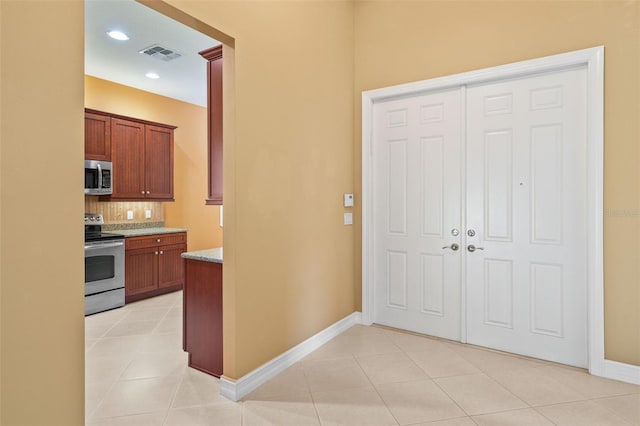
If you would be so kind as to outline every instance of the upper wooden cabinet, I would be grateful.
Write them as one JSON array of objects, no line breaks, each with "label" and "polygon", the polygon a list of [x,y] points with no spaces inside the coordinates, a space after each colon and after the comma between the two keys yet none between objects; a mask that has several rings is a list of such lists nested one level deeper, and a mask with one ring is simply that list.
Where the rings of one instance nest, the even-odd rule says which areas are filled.
[{"label": "upper wooden cabinet", "polygon": [[144,182],[145,172],[144,168],[145,158],[145,127],[142,123],[121,119],[113,119],[112,120],[112,171],[113,175],[112,192],[111,198],[126,199],[136,199],[145,198],[145,187]]},{"label": "upper wooden cabinet", "polygon": [[111,161],[111,117],[106,115],[93,113],[89,112],[85,112],[85,154],[84,158],[88,160],[107,161]]},{"label": "upper wooden cabinet", "polygon": [[[111,195],[103,197],[107,199],[130,200],[157,200],[172,201],[174,197],[174,178],[173,174],[174,154],[174,126],[89,110],[85,110],[86,117],[104,117],[109,120],[110,125],[108,130],[110,151],[109,155],[112,162],[113,178],[113,191]],[[92,122],[90,131],[85,124],[85,135],[93,135],[100,127]],[[91,146],[96,145],[92,141]]]},{"label": "upper wooden cabinet", "polygon": [[207,60],[208,104],[208,197],[205,204],[219,205],[223,205],[223,138],[222,115],[222,45],[199,52],[199,54]]},{"label": "upper wooden cabinet", "polygon": [[173,176],[174,150],[173,129],[150,125],[145,125],[145,154],[144,158],[145,184],[145,197],[156,199],[173,199],[174,195],[174,180]]}]

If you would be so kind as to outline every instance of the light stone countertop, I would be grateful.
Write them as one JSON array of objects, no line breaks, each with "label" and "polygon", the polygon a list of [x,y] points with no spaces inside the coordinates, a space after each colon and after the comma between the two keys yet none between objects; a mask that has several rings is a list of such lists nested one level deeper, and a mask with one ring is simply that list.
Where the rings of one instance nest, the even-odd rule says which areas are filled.
[{"label": "light stone countertop", "polygon": [[223,250],[222,246],[217,248],[207,249],[203,250],[193,251],[182,253],[182,257],[186,259],[197,260],[215,263],[223,263]]},{"label": "light stone countertop", "polygon": [[122,235],[126,237],[131,237],[144,236],[158,234],[176,233],[183,232],[187,232],[187,229],[179,228],[156,227],[154,228],[145,228],[125,229],[105,231],[114,234]]}]

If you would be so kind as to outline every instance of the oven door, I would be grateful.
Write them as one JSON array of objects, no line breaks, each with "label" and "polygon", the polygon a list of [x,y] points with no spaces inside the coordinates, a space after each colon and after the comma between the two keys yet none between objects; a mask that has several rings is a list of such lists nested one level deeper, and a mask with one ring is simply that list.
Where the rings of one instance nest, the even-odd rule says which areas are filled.
[{"label": "oven door", "polygon": [[85,295],[90,295],[124,287],[124,240],[111,240],[105,241],[85,242]]}]

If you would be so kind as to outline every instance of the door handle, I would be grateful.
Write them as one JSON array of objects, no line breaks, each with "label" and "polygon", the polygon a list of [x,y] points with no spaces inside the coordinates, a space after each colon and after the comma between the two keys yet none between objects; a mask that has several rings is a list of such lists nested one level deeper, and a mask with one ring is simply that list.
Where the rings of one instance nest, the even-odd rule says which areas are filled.
[{"label": "door handle", "polygon": [[457,251],[459,249],[459,245],[457,243],[453,243],[449,246],[445,246],[441,248],[444,250],[445,249],[450,249],[454,251]]},{"label": "door handle", "polygon": [[476,246],[472,244],[467,246],[467,250],[470,252],[475,252],[477,250],[484,250],[484,247],[476,247]]}]

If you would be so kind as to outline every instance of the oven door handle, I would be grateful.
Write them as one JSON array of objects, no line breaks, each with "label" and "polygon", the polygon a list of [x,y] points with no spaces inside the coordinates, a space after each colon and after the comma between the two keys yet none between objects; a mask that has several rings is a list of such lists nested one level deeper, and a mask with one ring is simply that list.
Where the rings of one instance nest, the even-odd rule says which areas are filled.
[{"label": "oven door handle", "polygon": [[97,244],[85,245],[84,248],[86,250],[93,250],[100,249],[113,248],[120,247],[124,245],[124,242],[117,242],[113,243],[101,243]]}]

